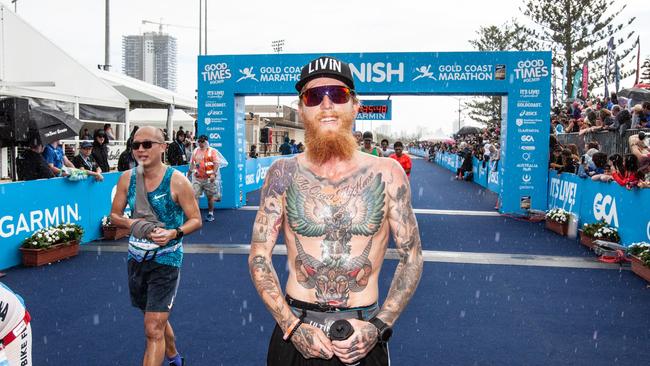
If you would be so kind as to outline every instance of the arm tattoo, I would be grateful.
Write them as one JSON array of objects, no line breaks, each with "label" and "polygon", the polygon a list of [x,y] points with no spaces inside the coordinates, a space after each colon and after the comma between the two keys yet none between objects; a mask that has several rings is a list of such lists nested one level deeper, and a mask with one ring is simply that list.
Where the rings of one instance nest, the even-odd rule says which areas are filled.
[{"label": "arm tattoo", "polygon": [[422,269],[422,258],[421,245],[417,221],[411,207],[410,190],[406,183],[402,183],[397,189],[394,195],[389,195],[391,199],[391,207],[388,219],[392,221],[393,234],[400,260],[395,272],[387,297],[378,316],[391,326],[399,316],[412,296],[420,280]]},{"label": "arm tattoo", "polygon": [[281,159],[272,165],[267,174],[264,185],[261,191],[261,198],[260,209],[257,214],[254,226],[252,239],[253,243],[266,243],[271,238],[277,238],[282,220],[282,204],[283,196],[293,177],[296,169],[296,158],[291,159]]},{"label": "arm tattoo", "polygon": [[[359,174],[333,185],[324,185],[300,174],[296,176],[293,183],[287,188],[286,205],[288,223],[293,231],[298,253],[295,261],[297,282],[307,289],[316,289],[315,297],[320,304],[346,307],[350,292],[360,292],[366,288],[372,269],[372,264],[368,258],[372,245],[372,237],[380,228],[384,219],[385,187],[381,173],[368,172],[368,169],[362,169]],[[297,234],[307,237],[323,237],[321,244],[321,261],[305,252]],[[351,258],[351,240],[353,235],[370,237],[361,255]]]},{"label": "arm tattoo", "polygon": [[261,207],[257,214],[253,230],[251,249],[251,255],[249,259],[249,268],[252,280],[261,298],[282,330],[286,330],[289,326],[294,317],[282,294],[281,286],[271,260],[272,248],[275,244],[282,221],[282,201],[284,193],[295,172],[296,163],[295,159],[282,159],[273,164],[268,173],[262,192]]}]

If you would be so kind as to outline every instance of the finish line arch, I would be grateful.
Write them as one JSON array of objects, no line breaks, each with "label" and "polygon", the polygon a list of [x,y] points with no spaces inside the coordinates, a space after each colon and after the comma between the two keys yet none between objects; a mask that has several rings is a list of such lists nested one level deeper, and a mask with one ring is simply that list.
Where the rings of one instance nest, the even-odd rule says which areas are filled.
[{"label": "finish line arch", "polygon": [[[529,204],[531,209],[545,211],[547,206],[549,136],[550,126],[551,52],[421,52],[415,53],[348,53],[328,54],[350,64],[355,81],[356,90],[358,95],[502,95],[501,153],[499,173],[501,213],[524,214]],[[276,95],[297,96],[294,86],[299,78],[302,66],[323,54],[271,54],[267,55],[220,55],[198,56],[198,133],[207,135],[211,146],[218,148],[229,162],[229,166],[221,170],[223,185],[223,198],[218,208],[238,208],[245,204],[246,151],[245,146],[245,96]]]}]

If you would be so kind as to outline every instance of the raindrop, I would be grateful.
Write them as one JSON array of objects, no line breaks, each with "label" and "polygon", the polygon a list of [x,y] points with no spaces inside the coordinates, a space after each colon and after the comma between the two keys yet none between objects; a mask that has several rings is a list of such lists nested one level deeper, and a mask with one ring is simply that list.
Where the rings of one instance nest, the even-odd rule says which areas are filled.
[{"label": "raindrop", "polygon": [[242,326],[245,326],[246,324],[246,319],[244,318],[242,318]]},{"label": "raindrop", "polygon": [[251,323],[252,323],[252,313],[249,313],[249,315],[248,322]]},{"label": "raindrop", "polygon": [[622,311],[621,314],[621,318],[625,317],[624,316],[624,311]]},{"label": "raindrop", "polygon": [[450,300],[447,300],[446,303],[446,305],[450,305]]},{"label": "raindrop", "polygon": [[495,232],[495,241],[498,242],[500,241],[500,232]]},{"label": "raindrop", "polygon": [[224,254],[223,255],[223,250],[220,250],[219,253],[219,259],[222,260],[223,260]]},{"label": "raindrop", "polygon": [[246,309],[247,309],[247,300],[243,300],[243,308]]},{"label": "raindrop", "polygon": [[598,331],[596,329],[593,334],[593,340],[597,340],[598,335]]},{"label": "raindrop", "polygon": [[460,318],[464,318],[466,314],[465,310],[461,310],[460,315],[459,314]]},{"label": "raindrop", "polygon": [[49,343],[48,342],[47,336],[44,336],[43,339],[43,343],[45,344]]},{"label": "raindrop", "polygon": [[422,198],[424,189],[423,187],[420,187],[418,192],[419,198]]},{"label": "raindrop", "polygon": [[93,317],[93,325],[99,325],[99,315],[97,314],[96,313]]},{"label": "raindrop", "polygon": [[415,323],[418,324],[419,320],[417,316],[415,319]]},{"label": "raindrop", "polygon": [[264,326],[260,326],[260,332],[264,332]]},{"label": "raindrop", "polygon": [[568,278],[567,279],[566,277],[564,281],[566,285],[568,282]]},{"label": "raindrop", "polygon": [[475,294],[475,298],[478,299],[480,298],[480,290],[477,290]]}]

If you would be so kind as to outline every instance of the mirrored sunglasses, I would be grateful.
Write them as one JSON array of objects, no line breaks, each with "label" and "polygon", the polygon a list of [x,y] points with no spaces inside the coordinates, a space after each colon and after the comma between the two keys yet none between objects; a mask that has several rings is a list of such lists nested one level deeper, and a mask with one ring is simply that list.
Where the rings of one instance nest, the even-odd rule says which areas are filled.
[{"label": "mirrored sunglasses", "polygon": [[344,104],[348,102],[354,91],[347,87],[336,85],[329,85],[325,86],[321,86],[308,89],[301,93],[299,97],[304,105],[308,107],[319,106],[322,102],[323,98],[327,95],[332,102],[336,104]]}]

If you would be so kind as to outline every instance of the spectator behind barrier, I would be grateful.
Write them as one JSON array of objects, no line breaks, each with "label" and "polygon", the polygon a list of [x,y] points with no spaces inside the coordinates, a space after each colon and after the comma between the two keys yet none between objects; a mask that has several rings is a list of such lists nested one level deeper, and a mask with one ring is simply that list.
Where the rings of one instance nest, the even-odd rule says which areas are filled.
[{"label": "spectator behind barrier", "polygon": [[64,167],[74,168],[74,166],[65,155],[63,148],[61,144],[60,140],[56,140],[45,146],[42,154],[48,165],[50,169],[55,176],[64,176],[65,174],[63,170],[63,166]]},{"label": "spectator behind barrier", "polygon": [[639,181],[638,172],[638,160],[635,155],[631,154],[627,154],[623,160],[623,169],[620,169],[612,174],[613,179],[622,186],[624,186],[629,189],[636,187]]},{"label": "spectator behind barrier", "polygon": [[42,154],[44,148],[37,135],[30,136],[29,149],[25,150],[18,158],[16,162],[17,166],[18,179],[28,181],[38,179],[45,179],[55,177],[54,173],[52,172]]},{"label": "spectator behind barrier", "polygon": [[169,144],[167,151],[167,157],[169,165],[174,166],[186,165],[189,162],[185,153],[185,147],[184,143],[185,139],[185,135],[184,131],[180,130],[176,134],[175,140]]},{"label": "spectator behind barrier", "polygon": [[98,181],[103,181],[103,177],[101,174],[101,170],[95,161],[91,154],[93,146],[91,142],[87,141],[83,141],[80,145],[79,153],[73,158],[72,163],[74,164],[75,168],[85,170],[87,174],[93,176]]},{"label": "spectator behind barrier", "polygon": [[98,129],[94,131],[93,142],[92,154],[94,159],[103,172],[106,173],[110,171],[108,160],[108,139],[106,134],[104,130]]}]

